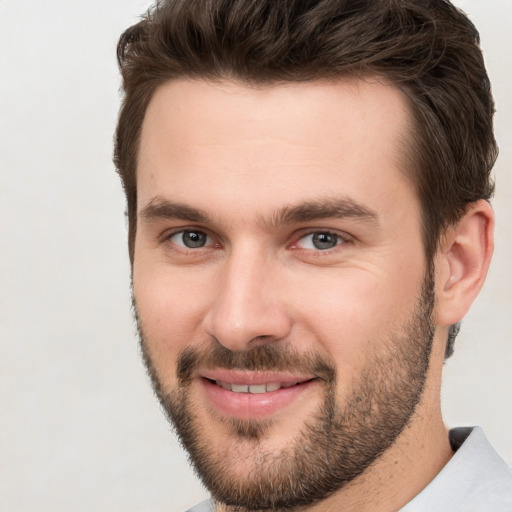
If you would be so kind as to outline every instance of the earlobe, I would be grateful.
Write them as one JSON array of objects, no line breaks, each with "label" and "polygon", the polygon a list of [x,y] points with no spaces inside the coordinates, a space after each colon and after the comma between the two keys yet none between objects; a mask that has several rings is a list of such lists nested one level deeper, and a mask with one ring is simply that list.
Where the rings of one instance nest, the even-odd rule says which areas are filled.
[{"label": "earlobe", "polygon": [[451,325],[460,321],[465,315],[478,294],[484,282],[493,252],[494,214],[492,208],[486,200],[480,200],[470,205],[466,213],[456,225],[447,229],[438,253],[436,265],[437,291],[437,325]]}]

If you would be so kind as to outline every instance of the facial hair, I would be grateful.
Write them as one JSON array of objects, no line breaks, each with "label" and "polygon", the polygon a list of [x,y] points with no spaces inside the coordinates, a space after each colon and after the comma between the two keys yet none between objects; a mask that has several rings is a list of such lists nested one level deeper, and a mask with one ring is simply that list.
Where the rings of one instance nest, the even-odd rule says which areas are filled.
[{"label": "facial hair", "polygon": [[[350,393],[340,405],[336,392],[337,372],[333,362],[318,354],[298,353],[289,343],[261,345],[247,352],[232,352],[215,341],[210,350],[189,348],[180,353],[177,364],[178,386],[167,394],[164,390],[149,350],[150,342],[145,338],[140,320],[138,324],[142,354],[156,394],[199,476],[215,501],[234,511],[284,511],[311,505],[325,499],[361,474],[388,449],[407,426],[422,396],[428,371],[434,333],[432,314],[434,306],[434,281],[431,272],[427,272],[421,293],[413,313],[401,328],[374,342],[389,347],[368,361]],[[265,440],[271,435],[272,421],[223,420],[232,434],[223,441],[230,446],[235,442],[251,443],[250,455],[253,469],[240,474],[233,470],[233,458],[237,451],[221,450],[209,443],[205,434],[208,427],[199,418],[191,394],[192,375],[195,369],[205,367],[265,371],[285,371],[315,375],[323,382],[324,390],[322,404],[280,452],[265,450]]]}]

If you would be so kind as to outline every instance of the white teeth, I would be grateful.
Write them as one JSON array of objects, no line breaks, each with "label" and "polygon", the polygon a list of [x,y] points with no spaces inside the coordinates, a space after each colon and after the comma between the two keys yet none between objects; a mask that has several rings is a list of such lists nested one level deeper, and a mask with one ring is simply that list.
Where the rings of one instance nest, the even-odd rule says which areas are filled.
[{"label": "white teeth", "polygon": [[233,392],[240,393],[248,393],[249,391],[249,386],[247,385],[245,385],[231,384],[231,389]]},{"label": "white teeth", "polygon": [[253,385],[233,384],[226,382],[220,381],[216,381],[216,384],[224,389],[237,393],[243,393],[260,394],[262,393],[276,391],[282,388],[288,388],[298,384],[297,382],[283,383],[272,383],[257,385]]},{"label": "white teeth", "polygon": [[267,391],[266,386],[265,384],[261,385],[253,385],[249,386],[249,392],[255,394],[265,393]]}]

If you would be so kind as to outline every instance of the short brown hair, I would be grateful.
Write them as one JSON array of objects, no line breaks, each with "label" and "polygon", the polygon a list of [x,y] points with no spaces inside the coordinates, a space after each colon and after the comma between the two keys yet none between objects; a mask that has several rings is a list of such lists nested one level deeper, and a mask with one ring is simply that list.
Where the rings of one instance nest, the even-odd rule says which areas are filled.
[{"label": "short brown hair", "polygon": [[427,260],[431,262],[443,229],[459,220],[472,202],[492,197],[493,189],[490,173],[497,155],[492,124],[494,105],[476,28],[463,13],[446,0],[165,0],[159,2],[136,24],[124,32],[118,44],[118,60],[123,79],[124,99],[120,112],[115,141],[115,162],[126,193],[129,224],[129,249],[132,262],[135,241],[137,201],[136,174],[139,140],[146,108],[157,87],[165,82],[179,77],[217,80],[226,79],[257,86],[328,79],[344,76],[382,76],[396,85],[408,96],[415,123],[411,137],[414,142],[406,155],[410,164],[410,174],[422,207],[423,235]]}]

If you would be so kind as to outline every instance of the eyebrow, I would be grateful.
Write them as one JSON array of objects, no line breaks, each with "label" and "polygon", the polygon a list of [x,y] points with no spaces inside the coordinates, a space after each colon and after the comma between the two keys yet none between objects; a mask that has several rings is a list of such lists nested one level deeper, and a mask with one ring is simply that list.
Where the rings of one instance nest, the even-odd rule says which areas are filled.
[{"label": "eyebrow", "polygon": [[209,216],[204,211],[187,205],[182,203],[170,201],[160,197],[156,197],[149,202],[139,213],[139,216],[144,220],[149,221],[162,219],[171,219],[188,221],[190,222],[205,223],[210,220]]},{"label": "eyebrow", "polygon": [[293,206],[285,207],[277,212],[273,215],[270,223],[264,223],[270,227],[273,227],[280,224],[291,224],[333,218],[353,218],[374,223],[378,223],[378,216],[376,212],[370,208],[347,197],[330,198],[319,201],[309,201]]},{"label": "eyebrow", "polygon": [[[370,208],[347,197],[340,198],[329,198],[318,201],[306,201],[293,206],[286,206],[275,211],[267,218],[259,218],[259,223],[267,229],[272,229],[280,225],[295,224],[323,219],[344,218],[353,218],[372,223],[378,223],[378,214]],[[162,220],[179,220],[198,223],[212,223],[212,217],[204,210],[193,207],[183,203],[171,201],[161,197],[155,197],[139,212],[139,216],[145,221]]]}]

